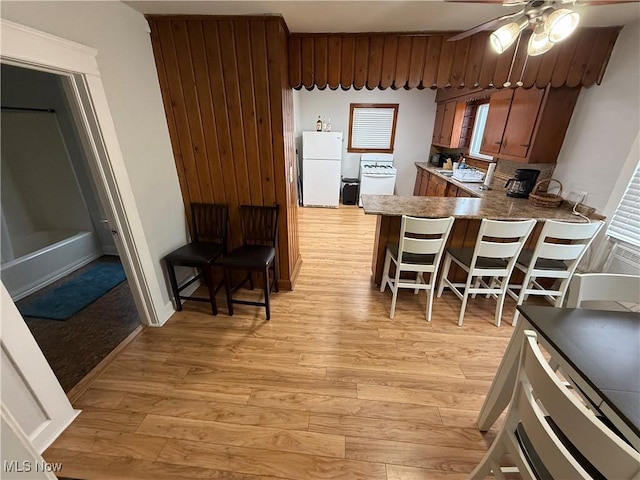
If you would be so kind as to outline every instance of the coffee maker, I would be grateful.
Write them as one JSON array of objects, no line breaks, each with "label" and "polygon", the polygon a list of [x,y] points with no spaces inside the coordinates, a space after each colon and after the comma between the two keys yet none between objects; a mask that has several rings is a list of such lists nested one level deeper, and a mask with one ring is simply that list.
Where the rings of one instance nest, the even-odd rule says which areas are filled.
[{"label": "coffee maker", "polygon": [[506,181],[505,188],[508,188],[506,195],[511,197],[522,198],[527,198],[534,187],[537,179],[541,171],[534,169],[515,169],[514,177]]}]

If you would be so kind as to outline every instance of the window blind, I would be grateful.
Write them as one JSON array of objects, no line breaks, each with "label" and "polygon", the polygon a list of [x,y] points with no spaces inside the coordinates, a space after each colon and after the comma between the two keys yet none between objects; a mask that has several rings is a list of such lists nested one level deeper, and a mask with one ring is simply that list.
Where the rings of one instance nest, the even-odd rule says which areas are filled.
[{"label": "window blind", "polygon": [[612,218],[607,230],[607,234],[611,237],[636,246],[640,247],[640,163],[639,163],[619,204]]},{"label": "window blind", "polygon": [[351,135],[351,147],[359,149],[392,149],[391,143],[394,120],[395,108],[354,108]]}]

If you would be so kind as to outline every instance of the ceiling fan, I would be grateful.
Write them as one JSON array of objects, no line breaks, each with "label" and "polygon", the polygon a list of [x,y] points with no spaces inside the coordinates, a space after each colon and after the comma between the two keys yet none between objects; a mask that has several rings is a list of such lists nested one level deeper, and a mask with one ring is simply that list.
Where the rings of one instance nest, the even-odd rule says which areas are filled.
[{"label": "ceiling fan", "polygon": [[568,37],[577,27],[580,19],[579,13],[564,6],[587,6],[637,2],[637,0],[573,0],[444,0],[448,2],[459,2],[493,4],[501,4],[505,6],[514,6],[525,5],[522,9],[514,13],[510,13],[485,22],[448,39],[450,41],[457,41],[472,35],[478,32],[498,27],[490,36],[490,42],[495,51],[500,54],[506,51],[519,37],[522,32],[530,25],[533,30],[528,43],[527,52],[529,56],[541,55],[549,50],[557,43]]}]

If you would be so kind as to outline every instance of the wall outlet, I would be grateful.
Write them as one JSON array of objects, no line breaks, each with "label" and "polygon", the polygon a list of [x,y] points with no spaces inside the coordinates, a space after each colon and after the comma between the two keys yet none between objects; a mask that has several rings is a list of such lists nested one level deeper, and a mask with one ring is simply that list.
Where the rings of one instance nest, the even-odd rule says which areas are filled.
[{"label": "wall outlet", "polygon": [[587,191],[581,191],[577,193],[579,194],[577,202],[578,201],[580,203],[585,203],[588,193]]},{"label": "wall outlet", "polygon": [[568,202],[575,203],[584,203],[587,197],[588,193],[587,191],[577,191],[571,190],[573,191],[569,191],[568,196],[567,194],[566,199]]}]

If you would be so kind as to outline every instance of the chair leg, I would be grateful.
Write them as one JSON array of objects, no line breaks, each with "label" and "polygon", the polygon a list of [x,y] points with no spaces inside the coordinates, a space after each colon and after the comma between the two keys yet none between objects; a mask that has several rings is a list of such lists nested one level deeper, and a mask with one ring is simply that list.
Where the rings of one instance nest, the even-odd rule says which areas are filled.
[{"label": "chair leg", "polygon": [[269,274],[269,266],[267,266],[263,272],[264,278],[264,292],[265,300],[266,316],[266,320],[270,320],[270,304],[269,293],[270,289]]},{"label": "chair leg", "polygon": [[273,262],[274,280],[273,278],[274,290],[275,292],[279,292],[278,275],[279,277],[279,268],[277,260],[277,256],[276,258],[274,258]]},{"label": "chair leg", "polygon": [[209,293],[210,301],[211,306],[213,315],[217,317],[218,311],[215,297],[216,293],[216,290],[212,273],[212,269],[211,265],[207,265],[202,268],[203,276],[206,280],[206,285],[207,283]]},{"label": "chair leg", "polygon": [[251,291],[252,290],[254,290],[253,276],[251,271],[248,270],[247,273],[248,278]]},{"label": "chair leg", "polygon": [[233,311],[233,307],[232,296],[231,289],[232,291],[231,278],[229,269],[225,268],[223,270],[224,274],[225,292],[226,293],[228,312],[229,316],[233,316],[234,312]]},{"label": "chair leg", "polygon": [[[421,283],[426,283],[424,280],[422,273],[423,272],[419,272],[416,274],[416,278],[415,282],[417,286],[418,285]],[[414,294],[418,294],[420,290],[419,288],[415,288],[414,290]]]},{"label": "chair leg", "polygon": [[463,294],[462,303],[458,322],[458,326],[462,326],[463,325],[464,317],[465,312],[469,294],[468,292],[470,288],[472,279],[471,274],[469,273]]},{"label": "chair leg", "polygon": [[532,283],[533,279],[531,279],[529,275],[525,275],[520,292],[519,293],[516,308],[513,319],[511,324],[514,328],[517,324],[517,321],[519,317],[519,312],[517,307],[523,304],[526,294],[525,295],[526,290],[530,287],[530,283]]},{"label": "chair leg", "polygon": [[396,305],[398,291],[399,289],[398,285],[401,272],[398,264],[396,264],[396,270],[393,285],[389,284],[392,291],[392,299],[390,313],[390,319],[394,318],[395,309]]},{"label": "chair leg", "polygon": [[176,311],[182,311],[182,303],[180,299],[180,294],[175,272],[175,269],[172,263],[166,260],[167,269],[172,290],[175,302],[175,307]]},{"label": "chair leg", "polygon": [[[480,283],[482,279],[482,277],[476,277],[476,281],[474,283],[474,288],[477,289],[480,285]],[[475,299],[477,295],[476,293],[473,293],[471,297],[471,298]]]},{"label": "chair leg", "polygon": [[[498,328],[501,324],[501,320],[502,312],[506,295],[506,285],[505,285],[502,292],[499,296],[497,302],[495,316],[495,324]],[[505,282],[508,280],[504,280]]]},{"label": "chair leg", "polygon": [[435,286],[431,285],[427,292],[427,301],[426,318],[427,322],[431,322],[432,313],[432,309],[434,293],[434,287]]},{"label": "chair leg", "polygon": [[380,292],[384,292],[384,291],[389,280],[389,272],[391,260],[391,256],[388,250],[387,249],[385,256],[385,260],[383,270],[383,276],[380,285]]},{"label": "chair leg", "polygon": [[447,253],[445,257],[445,261],[443,266],[443,270],[440,279],[437,295],[438,299],[442,295],[445,284],[445,279],[447,279],[451,264],[451,256]]}]

